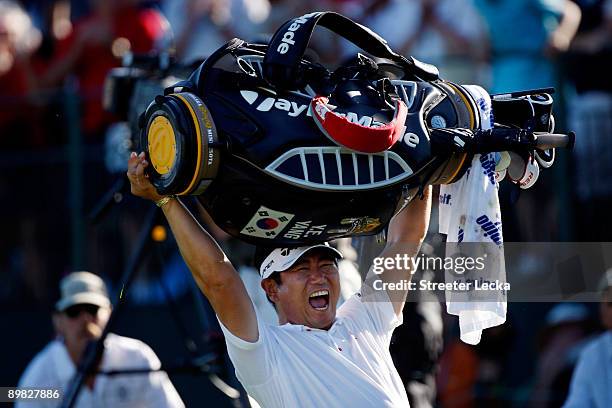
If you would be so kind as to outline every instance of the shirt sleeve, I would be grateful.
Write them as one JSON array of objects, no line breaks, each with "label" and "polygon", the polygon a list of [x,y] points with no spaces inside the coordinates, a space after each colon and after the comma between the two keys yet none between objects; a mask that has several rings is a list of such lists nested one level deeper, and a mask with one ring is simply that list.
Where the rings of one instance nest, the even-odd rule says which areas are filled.
[{"label": "shirt sleeve", "polygon": [[236,371],[236,375],[245,388],[252,386],[257,386],[265,384],[274,374],[273,366],[274,362],[274,354],[272,351],[272,346],[273,340],[269,325],[265,324],[256,311],[259,335],[257,341],[253,342],[246,341],[234,335],[226,328],[218,317],[217,318],[224,335],[228,353]]},{"label": "shirt sleeve", "polygon": [[[184,408],[184,404],[180,396],[171,382],[166,372],[160,371],[149,373],[149,379],[144,398],[147,407],[170,408]],[[153,350],[146,344],[142,343],[140,350],[144,359],[145,359],[150,369],[159,369],[161,366],[161,362]]]},{"label": "shirt sleeve", "polygon": [[589,371],[592,364],[589,357],[588,348],[582,354],[573,373],[568,397],[563,406],[563,408],[586,408],[595,407],[590,388],[593,374],[595,374]]}]

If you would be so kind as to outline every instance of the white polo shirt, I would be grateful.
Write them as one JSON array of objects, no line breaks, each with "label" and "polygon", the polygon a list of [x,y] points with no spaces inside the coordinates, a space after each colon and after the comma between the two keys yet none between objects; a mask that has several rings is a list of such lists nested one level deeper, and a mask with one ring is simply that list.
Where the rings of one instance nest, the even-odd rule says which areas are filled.
[{"label": "white polo shirt", "polygon": [[236,369],[237,376],[249,394],[263,407],[349,407],[353,408],[370,407],[409,407],[406,392],[389,353],[389,346],[393,330],[403,322],[396,315],[386,292],[377,292],[375,296],[369,295],[365,302],[359,292],[342,304],[338,310],[336,320],[329,330],[320,330],[298,325],[287,324],[280,326],[267,325],[258,318],[259,338],[255,343],[245,341],[235,336],[221,324],[225,337],[230,357]]},{"label": "white polo shirt", "polygon": [[[87,407],[161,407],[183,408],[184,404],[165,372],[152,372],[147,374],[134,374],[109,376],[101,375],[96,378],[93,390],[83,384],[75,405],[80,408]],[[65,346],[61,340],[54,340],[35,356],[26,369],[19,382],[18,387],[51,388],[60,388],[63,396],[76,370]],[[151,348],[140,340],[124,337],[110,333],[105,340],[105,348],[100,369],[107,370],[146,368],[159,369],[161,363]],[[58,407],[58,400],[50,401],[39,400],[34,402],[29,401],[15,404],[15,408]]]}]

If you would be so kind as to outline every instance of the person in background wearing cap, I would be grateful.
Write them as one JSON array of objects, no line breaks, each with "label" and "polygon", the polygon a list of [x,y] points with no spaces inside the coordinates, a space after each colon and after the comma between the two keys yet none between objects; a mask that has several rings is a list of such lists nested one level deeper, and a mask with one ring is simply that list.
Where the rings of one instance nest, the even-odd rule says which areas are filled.
[{"label": "person in background wearing cap", "polygon": [[592,337],[596,329],[596,324],[591,317],[588,309],[584,304],[575,302],[564,302],[554,305],[548,312],[544,320],[545,325],[538,335],[537,358],[536,362],[534,383],[529,408],[540,408],[559,407],[566,398],[568,393],[571,374],[577,363],[577,356]]},{"label": "person in background wearing cap", "polygon": [[[337,263],[342,254],[325,244],[296,248],[275,248],[260,264],[261,286],[275,306],[280,325],[266,325],[258,317],[239,275],[219,246],[176,197],[159,195],[144,173],[148,163],[144,154],[132,153],[128,161],[128,176],[133,194],[156,202],[162,209],[172,230],[182,255],[198,285],[214,309],[224,333],[229,355],[236,368],[237,376],[249,394],[263,407],[409,407],[404,387],[390,356],[389,345],[393,330],[402,323],[402,312],[408,289],[393,290],[377,289],[373,281],[388,283],[411,280],[411,269],[390,266],[380,275],[370,273],[359,292],[347,300],[336,310],[340,290]],[[390,258],[416,255],[426,233],[429,222],[431,203],[431,188],[426,188],[423,199],[415,199],[393,217],[389,226],[386,245],[379,257]]]},{"label": "person in background wearing cap", "polygon": [[[96,275],[85,271],[68,274],[60,283],[61,299],[57,302],[53,322],[58,338],[49,343],[29,364],[19,382],[18,388],[32,388],[57,389],[65,391],[74,374],[88,343],[99,338],[109,318],[111,307],[104,282]],[[148,374],[136,374],[109,376],[92,376],[87,378],[76,401],[76,407],[112,406],[147,407],[184,407],[182,400],[165,372],[152,372]],[[109,333],[105,340],[104,353],[98,368],[102,370],[140,369],[145,368],[155,370],[160,369],[161,363],[151,348],[141,341]],[[39,400],[34,401],[26,400],[16,404],[16,408],[57,406],[58,400]]]},{"label": "person in background wearing cap", "polygon": [[563,406],[565,408],[605,408],[612,407],[612,269],[608,269],[604,275],[600,284],[600,289],[602,294],[600,306],[601,321],[606,331],[590,342],[583,350],[573,374],[568,398]]}]

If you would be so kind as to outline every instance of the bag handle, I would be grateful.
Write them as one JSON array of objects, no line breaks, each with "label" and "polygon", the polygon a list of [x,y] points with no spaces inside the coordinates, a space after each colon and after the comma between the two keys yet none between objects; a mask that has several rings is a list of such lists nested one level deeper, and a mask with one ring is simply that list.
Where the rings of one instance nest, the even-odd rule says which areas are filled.
[{"label": "bag handle", "polygon": [[368,28],[346,17],[334,12],[313,12],[290,20],[283,24],[275,33],[269,43],[264,59],[264,76],[267,81],[279,87],[290,88],[296,85],[302,78],[300,70],[300,63],[304,54],[316,25],[324,27],[348,40],[364,51],[376,57],[389,59],[410,72],[426,80],[433,80],[438,78],[438,72],[435,67],[425,64],[410,57],[405,57],[393,51],[384,39]]}]

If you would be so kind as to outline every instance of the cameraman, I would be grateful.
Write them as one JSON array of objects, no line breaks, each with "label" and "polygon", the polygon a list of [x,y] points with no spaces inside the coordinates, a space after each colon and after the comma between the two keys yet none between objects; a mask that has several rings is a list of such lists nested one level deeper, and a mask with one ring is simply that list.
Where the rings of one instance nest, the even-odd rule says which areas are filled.
[{"label": "cameraman", "polygon": [[[349,299],[335,312],[340,291],[337,261],[342,255],[325,244],[310,247],[274,249],[260,265],[261,285],[277,310],[280,326],[266,325],[257,315],[239,275],[215,241],[196,221],[180,202],[171,196],[161,197],[148,179],[145,170],[149,164],[144,154],[132,153],[128,163],[128,174],[133,194],[156,202],[163,210],[177,241],[180,251],[196,282],[215,310],[224,332],[229,354],[236,368],[237,376],[250,395],[264,407],[326,406],[339,407],[409,407],[404,387],[390,356],[389,345],[393,330],[402,323],[402,312],[408,290],[374,290],[366,283],[373,278],[388,283],[410,280],[412,270],[392,268],[377,276],[369,276],[359,292]],[[400,255],[415,256],[425,236],[430,218],[431,188],[427,188],[423,200],[415,199],[393,218],[389,226],[387,243],[380,257],[391,258]]]}]

